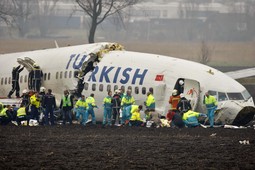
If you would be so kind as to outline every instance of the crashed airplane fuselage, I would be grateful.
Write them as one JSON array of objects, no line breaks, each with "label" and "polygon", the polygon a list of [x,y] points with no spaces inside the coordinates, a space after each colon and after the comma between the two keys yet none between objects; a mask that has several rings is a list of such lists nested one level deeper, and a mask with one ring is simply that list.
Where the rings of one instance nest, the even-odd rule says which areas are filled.
[{"label": "crashed airplane fuselage", "polygon": [[[65,89],[67,89],[79,95],[84,94],[88,96],[93,92],[99,108],[96,112],[96,118],[101,121],[103,116],[102,111],[103,109],[101,104],[108,90],[122,89],[125,91],[130,88],[137,104],[142,104],[146,99],[146,94],[152,87],[156,103],[156,110],[163,114],[167,112],[170,107],[168,101],[173,89],[183,89],[184,96],[191,101],[193,110],[204,113],[206,113],[206,109],[203,102],[205,92],[208,91],[218,99],[218,109],[215,119],[217,123],[227,124],[244,125],[253,119],[255,111],[253,99],[245,88],[235,80],[221,72],[213,68],[194,62],[160,55],[125,51],[119,44],[111,43],[97,43],[92,44],[26,52],[0,55],[1,69],[1,83],[0,96],[6,96],[11,88],[11,73],[12,67],[20,64],[25,66],[28,71],[24,71],[20,73],[20,81],[21,89],[27,88],[27,78],[32,62],[36,62],[40,67],[44,73],[42,85],[47,88],[51,88],[59,101]],[[178,80],[184,80],[184,85],[182,88],[178,87]],[[3,64],[8,62],[8,65]]]}]

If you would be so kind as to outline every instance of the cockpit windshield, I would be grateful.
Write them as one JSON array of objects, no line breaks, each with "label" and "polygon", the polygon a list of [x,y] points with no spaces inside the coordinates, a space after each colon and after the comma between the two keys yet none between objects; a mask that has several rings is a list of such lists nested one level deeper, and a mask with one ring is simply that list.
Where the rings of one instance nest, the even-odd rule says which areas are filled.
[{"label": "cockpit windshield", "polygon": [[243,95],[246,100],[251,98],[251,97],[250,93],[246,90],[242,92]]},{"label": "cockpit windshield", "polygon": [[244,98],[241,93],[227,93],[229,100],[244,100]]},{"label": "cockpit windshield", "polygon": [[234,100],[240,100],[249,99],[251,96],[247,90],[246,90],[241,93],[236,92],[228,93],[214,91],[210,90],[211,91],[208,91],[210,95],[211,95],[215,96],[218,101],[221,102],[219,101]]}]

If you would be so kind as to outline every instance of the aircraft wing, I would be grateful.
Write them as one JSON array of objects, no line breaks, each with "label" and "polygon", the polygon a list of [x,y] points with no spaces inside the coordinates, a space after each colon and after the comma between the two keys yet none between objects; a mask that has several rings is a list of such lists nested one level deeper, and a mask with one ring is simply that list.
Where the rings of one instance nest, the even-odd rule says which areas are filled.
[{"label": "aircraft wing", "polygon": [[243,69],[241,70],[228,72],[224,73],[234,79],[239,79],[248,77],[255,76],[255,67],[253,68]]}]

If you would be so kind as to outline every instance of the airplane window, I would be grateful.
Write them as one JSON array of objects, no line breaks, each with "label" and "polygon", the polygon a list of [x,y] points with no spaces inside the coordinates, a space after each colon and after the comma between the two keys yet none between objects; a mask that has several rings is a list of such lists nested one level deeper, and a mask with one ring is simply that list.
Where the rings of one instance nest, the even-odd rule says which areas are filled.
[{"label": "airplane window", "polygon": [[24,82],[23,81],[23,76],[21,76],[20,79],[20,83]]},{"label": "airplane window", "polygon": [[92,91],[95,91],[96,89],[96,84],[92,84]]},{"label": "airplane window", "polygon": [[111,91],[111,85],[107,85],[107,92],[110,91]]},{"label": "airplane window", "polygon": [[229,100],[244,100],[244,99],[241,93],[227,93]]},{"label": "airplane window", "polygon": [[245,99],[250,99],[251,96],[250,93],[246,90],[242,92],[243,95]]},{"label": "airplane window", "polygon": [[5,84],[7,84],[7,76],[5,79]]},{"label": "airplane window", "polygon": [[224,101],[228,100],[226,93],[220,92],[218,92],[218,101]]},{"label": "airplane window", "polygon": [[89,84],[87,83],[84,84],[84,89],[87,90],[88,90]]},{"label": "airplane window", "polygon": [[72,78],[72,71],[69,71],[69,78]]},{"label": "airplane window", "polygon": [[65,71],[64,76],[64,78],[67,78],[67,71]]},{"label": "airplane window", "polygon": [[60,75],[60,79],[62,79],[62,76],[63,74],[61,70]]},{"label": "airplane window", "polygon": [[103,89],[103,84],[100,84],[99,87],[99,91],[101,91],[102,93]]},{"label": "airplane window", "polygon": [[60,72],[56,72],[56,79],[58,79],[59,73]]},{"label": "airplane window", "polygon": [[1,78],[1,85],[3,85],[4,79],[5,78]]},{"label": "airplane window", "polygon": [[135,94],[139,94],[139,87],[135,87]]},{"label": "airplane window", "polygon": [[121,86],[122,93],[125,93],[125,86]]},{"label": "airplane window", "polygon": [[146,87],[143,87],[142,90],[142,94],[145,95],[146,93]]},{"label": "airplane window", "polygon": [[114,87],[114,91],[118,89],[118,85],[115,85]]},{"label": "airplane window", "polygon": [[11,77],[9,77],[8,84],[11,84]]},{"label": "airplane window", "polygon": [[46,80],[47,74],[48,73],[44,73],[44,82]]},{"label": "airplane window", "polygon": [[131,90],[132,93],[132,87],[130,86],[128,86],[128,90]]},{"label": "airplane window", "polygon": [[24,80],[25,84],[27,81],[27,75],[25,75]]},{"label": "airplane window", "polygon": [[48,73],[48,80],[50,80],[50,73]]}]

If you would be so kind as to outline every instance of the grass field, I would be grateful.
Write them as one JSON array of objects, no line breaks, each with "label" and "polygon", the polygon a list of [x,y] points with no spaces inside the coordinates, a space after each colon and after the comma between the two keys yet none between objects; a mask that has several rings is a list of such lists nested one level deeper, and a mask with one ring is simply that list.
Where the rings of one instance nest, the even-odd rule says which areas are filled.
[{"label": "grass field", "polygon": [[[224,43],[213,43],[207,44],[211,50],[212,54],[211,59],[208,65],[219,66],[255,66],[255,42],[226,42]],[[141,52],[152,53],[164,55],[196,61],[199,61],[199,56],[201,45],[200,43],[177,43],[155,42],[118,42],[124,46],[126,50]],[[55,48],[54,39],[0,39],[0,53],[18,52],[23,51],[51,48]],[[59,46],[75,45],[82,44],[86,43],[86,41],[81,39],[57,39]]]}]

